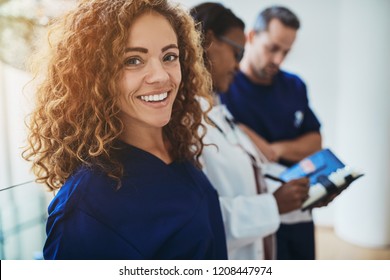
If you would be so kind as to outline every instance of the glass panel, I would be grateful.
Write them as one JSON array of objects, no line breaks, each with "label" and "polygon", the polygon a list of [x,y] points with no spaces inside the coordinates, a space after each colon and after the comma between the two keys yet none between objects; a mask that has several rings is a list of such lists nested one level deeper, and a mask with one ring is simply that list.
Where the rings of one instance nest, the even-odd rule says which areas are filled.
[{"label": "glass panel", "polygon": [[32,182],[29,182],[16,187],[0,191],[0,259],[10,259],[14,260],[21,259],[41,259],[43,246],[46,236],[45,227],[47,216],[47,206],[50,199],[50,195],[45,190],[42,185],[38,185]]}]

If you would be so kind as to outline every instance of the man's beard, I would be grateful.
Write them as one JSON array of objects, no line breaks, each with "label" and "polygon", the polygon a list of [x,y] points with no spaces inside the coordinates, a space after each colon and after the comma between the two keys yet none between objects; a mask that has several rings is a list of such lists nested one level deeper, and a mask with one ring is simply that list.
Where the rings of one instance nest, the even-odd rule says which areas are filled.
[{"label": "man's beard", "polygon": [[262,80],[272,80],[275,75],[279,72],[279,68],[277,66],[271,65],[258,70],[259,71],[255,71],[256,77]]}]

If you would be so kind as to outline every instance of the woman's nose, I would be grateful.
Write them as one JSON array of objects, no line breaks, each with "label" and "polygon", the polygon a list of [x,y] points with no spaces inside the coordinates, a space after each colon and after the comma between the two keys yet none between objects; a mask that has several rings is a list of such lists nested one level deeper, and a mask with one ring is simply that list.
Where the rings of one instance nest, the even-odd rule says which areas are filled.
[{"label": "woman's nose", "polygon": [[167,81],[169,78],[169,76],[162,62],[156,59],[157,60],[151,60],[149,63],[148,70],[146,77],[146,82],[151,83],[159,83]]}]

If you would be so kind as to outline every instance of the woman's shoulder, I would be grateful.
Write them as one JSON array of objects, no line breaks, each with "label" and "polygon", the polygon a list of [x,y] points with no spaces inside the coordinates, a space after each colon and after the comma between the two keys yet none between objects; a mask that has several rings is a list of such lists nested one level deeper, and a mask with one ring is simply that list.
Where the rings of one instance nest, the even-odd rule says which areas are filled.
[{"label": "woman's shoulder", "polygon": [[49,214],[60,211],[65,212],[77,208],[77,204],[86,197],[91,198],[91,197],[99,195],[99,189],[105,188],[112,185],[114,188],[114,183],[112,179],[105,175],[97,169],[92,167],[84,166],[80,166],[65,182],[53,199],[49,206]]}]

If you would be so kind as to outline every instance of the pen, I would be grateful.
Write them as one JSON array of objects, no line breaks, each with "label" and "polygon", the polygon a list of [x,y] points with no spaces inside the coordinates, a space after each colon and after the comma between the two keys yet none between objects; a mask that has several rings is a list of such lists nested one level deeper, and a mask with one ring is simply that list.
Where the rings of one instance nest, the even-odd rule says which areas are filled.
[{"label": "pen", "polygon": [[287,183],[285,181],[275,176],[268,174],[263,175],[265,176],[265,177],[270,179],[281,183],[283,184]]}]

